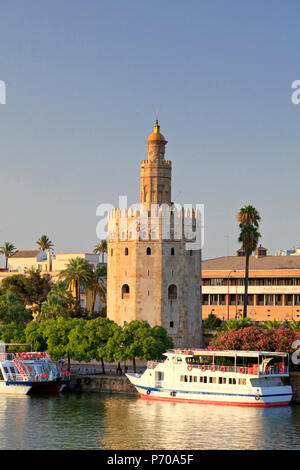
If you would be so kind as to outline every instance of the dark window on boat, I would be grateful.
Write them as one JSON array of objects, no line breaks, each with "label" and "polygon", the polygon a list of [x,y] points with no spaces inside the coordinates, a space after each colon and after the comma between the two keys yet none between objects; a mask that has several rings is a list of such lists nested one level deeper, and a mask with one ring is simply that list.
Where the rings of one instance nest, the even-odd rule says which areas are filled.
[{"label": "dark window on boat", "polygon": [[157,378],[160,382],[161,381],[164,379],[164,373],[162,372],[158,372]]},{"label": "dark window on boat", "polygon": [[221,384],[226,384],[226,378],[224,377],[219,377],[218,379],[218,383]]},{"label": "dark window on boat", "polygon": [[207,377],[205,376],[200,376],[199,381],[202,383],[207,383]]},{"label": "dark window on boat", "polygon": [[5,373],[8,374],[9,372],[7,368],[8,367],[3,367]]},{"label": "dark window on boat", "polygon": [[197,382],[197,376],[193,376],[193,382]]},{"label": "dark window on boat", "polygon": [[15,368],[13,367],[11,367],[9,368],[11,373],[14,374],[16,373]]},{"label": "dark window on boat", "polygon": [[228,381],[229,385],[230,384],[236,385],[236,379],[234,378],[229,378]]},{"label": "dark window on boat", "polygon": [[209,383],[216,383],[216,377],[209,377]]}]

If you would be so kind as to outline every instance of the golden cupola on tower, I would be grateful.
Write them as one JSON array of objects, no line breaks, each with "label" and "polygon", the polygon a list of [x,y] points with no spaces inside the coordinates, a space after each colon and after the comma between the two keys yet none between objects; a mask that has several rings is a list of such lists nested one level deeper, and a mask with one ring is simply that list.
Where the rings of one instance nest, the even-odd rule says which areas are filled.
[{"label": "golden cupola on tower", "polygon": [[164,136],[160,132],[160,127],[157,120],[154,128],[154,132],[150,135],[146,141],[148,148],[148,159],[141,162],[141,193],[140,201],[150,212],[152,204],[171,204],[171,160],[165,160],[165,147],[167,143]]},{"label": "golden cupola on tower", "polygon": [[167,143],[164,136],[160,133],[160,127],[157,120],[156,121],[153,133],[151,133],[146,141],[146,142],[148,146],[148,160],[164,159],[165,150],[165,146]]}]

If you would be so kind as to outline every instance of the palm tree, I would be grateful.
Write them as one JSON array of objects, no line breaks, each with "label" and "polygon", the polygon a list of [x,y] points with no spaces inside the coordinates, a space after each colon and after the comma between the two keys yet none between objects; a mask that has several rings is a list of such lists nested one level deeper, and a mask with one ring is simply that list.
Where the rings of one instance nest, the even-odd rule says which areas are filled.
[{"label": "palm tree", "polygon": [[107,253],[107,241],[105,240],[101,240],[101,242],[96,245],[93,251],[94,254],[102,254],[102,263],[104,263],[104,254]]},{"label": "palm tree", "polygon": [[48,250],[53,249],[53,244],[51,240],[45,235],[42,235],[36,242],[41,251],[45,251]]},{"label": "palm tree", "polygon": [[244,305],[243,318],[247,317],[248,284],[249,270],[249,259],[251,254],[257,247],[259,238],[261,237],[260,233],[257,230],[253,225],[245,225],[247,226],[242,225],[240,235],[238,241],[242,243],[242,247],[245,253],[246,260],[245,267],[245,284],[244,301]]},{"label": "palm tree", "polygon": [[94,271],[91,283],[91,288],[93,297],[92,308],[92,315],[94,314],[94,310],[96,298],[97,294],[98,295],[101,302],[106,306],[107,301],[106,298],[106,291],[107,293],[104,277],[106,277],[106,267],[104,266],[97,266]]},{"label": "palm tree", "polygon": [[59,277],[65,280],[70,287],[73,286],[75,287],[75,293],[76,303],[80,305],[80,287],[82,286],[87,287],[91,285],[93,274],[92,268],[90,264],[83,258],[77,257],[70,260],[65,269],[59,273]]},{"label": "palm tree", "polygon": [[8,242],[5,242],[3,246],[0,246],[0,254],[2,254],[4,255],[6,259],[5,269],[7,272],[8,268],[8,258],[14,254],[17,251],[15,247],[12,243]]},{"label": "palm tree", "polygon": [[240,211],[237,216],[237,219],[239,223],[241,228],[244,226],[251,226],[251,225],[257,228],[261,219],[261,218],[258,212],[253,206],[249,205],[240,209]]}]

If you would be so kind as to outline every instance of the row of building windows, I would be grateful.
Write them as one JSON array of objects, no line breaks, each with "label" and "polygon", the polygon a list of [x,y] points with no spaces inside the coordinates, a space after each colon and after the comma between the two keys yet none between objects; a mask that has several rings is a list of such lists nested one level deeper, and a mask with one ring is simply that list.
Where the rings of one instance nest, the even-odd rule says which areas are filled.
[{"label": "row of building windows", "polygon": [[[249,278],[249,286],[296,286],[300,285],[300,278]],[[217,278],[203,279],[203,285],[206,286],[244,286],[244,278],[230,278]]]},{"label": "row of building windows", "polygon": [[208,376],[182,375],[180,377],[180,381],[182,382],[197,383],[197,382],[201,383],[218,384],[223,385],[227,383],[227,384],[232,385],[246,385],[247,381],[246,379],[242,378],[237,379],[235,378],[218,377],[212,376],[206,377]]},{"label": "row of building windows", "polygon": [[[173,284],[168,287],[168,299],[173,300],[177,299],[177,286]],[[121,292],[121,298],[124,299],[129,299],[130,297],[130,288],[128,284],[124,284],[122,287]],[[148,290],[148,294],[149,296],[149,292]],[[172,326],[174,325],[169,325]]]},{"label": "row of building windows", "polygon": [[[255,299],[254,294],[248,294],[248,305],[265,306],[296,306],[300,305],[300,294],[256,294],[256,302]],[[202,297],[202,305],[226,305],[226,294],[204,294]],[[244,299],[244,295],[242,294],[234,295],[236,294],[229,294],[229,305],[243,305]]]}]

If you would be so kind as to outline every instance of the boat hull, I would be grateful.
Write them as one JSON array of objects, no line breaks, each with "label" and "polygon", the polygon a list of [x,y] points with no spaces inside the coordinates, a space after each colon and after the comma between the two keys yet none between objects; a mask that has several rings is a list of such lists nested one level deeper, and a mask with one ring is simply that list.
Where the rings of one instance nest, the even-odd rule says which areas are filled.
[{"label": "boat hull", "polygon": [[14,382],[0,381],[0,394],[6,394],[21,395],[25,395],[29,393],[32,387],[32,383],[20,382]]},{"label": "boat hull", "polygon": [[281,407],[289,405],[292,397],[292,392],[290,387],[286,387],[286,390],[282,393],[275,391],[271,393],[263,390],[259,393],[253,394],[253,391],[250,391],[246,394],[218,393],[203,391],[192,392],[182,391],[167,390],[143,387],[133,383],[139,393],[141,398],[145,400],[167,401],[171,402],[190,403],[233,406],[262,407]]},{"label": "boat hull", "polygon": [[34,394],[47,393],[59,393],[66,387],[67,383],[70,383],[67,381],[46,381],[42,382],[34,382],[30,390],[30,395]]}]

